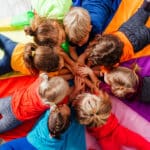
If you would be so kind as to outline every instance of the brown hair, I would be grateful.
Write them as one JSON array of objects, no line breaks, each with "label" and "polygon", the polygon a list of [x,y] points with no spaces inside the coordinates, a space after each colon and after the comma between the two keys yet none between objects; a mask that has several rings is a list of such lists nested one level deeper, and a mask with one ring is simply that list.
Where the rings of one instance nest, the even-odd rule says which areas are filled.
[{"label": "brown hair", "polygon": [[121,56],[123,52],[123,42],[117,37],[113,35],[109,34],[104,34],[106,35],[97,35],[94,40],[94,41],[91,42],[87,48],[87,50],[91,50],[91,52],[88,58],[89,61],[90,59],[93,63],[93,65],[101,65],[106,67],[111,68],[117,63],[120,61]]},{"label": "brown hair", "polygon": [[64,132],[69,126],[70,122],[70,115],[67,115],[65,116],[62,114],[61,113],[59,110],[59,106],[55,106],[56,108],[52,110],[51,109],[51,113],[48,120],[48,125],[50,133],[52,137],[60,139],[58,138],[60,138],[60,134]]},{"label": "brown hair", "polygon": [[87,35],[89,32],[89,28],[91,24],[91,21],[90,16],[87,10],[81,7],[73,7],[67,14],[64,19],[63,21],[65,29],[66,32],[70,41],[76,44],[83,40]]},{"label": "brown hair", "polygon": [[26,66],[30,71],[30,72],[34,74],[40,72],[38,71],[43,71],[47,72],[56,71],[58,69],[59,65],[59,55],[54,51],[56,51],[55,48],[51,48],[46,46],[36,46],[36,45],[32,43],[27,43],[25,47],[23,56],[24,62]]},{"label": "brown hair", "polygon": [[49,78],[47,74],[43,73],[41,74],[40,75],[42,80],[39,87],[39,94],[41,97],[44,103],[51,104],[49,105],[54,104],[56,104],[60,102],[66,97],[64,96],[67,96],[69,91],[69,87],[68,82],[61,77],[55,77]]},{"label": "brown hair", "polygon": [[28,36],[29,35],[30,35],[34,37],[34,41],[39,45],[53,47],[57,45],[59,38],[58,40],[59,36],[59,29],[57,28],[63,28],[61,24],[56,20],[54,20],[47,18],[36,16],[35,16],[34,20],[33,20],[31,25],[25,28],[24,30]]},{"label": "brown hair", "polygon": [[106,96],[98,96],[88,93],[84,93],[79,95],[78,95],[73,102],[73,104],[75,111],[77,119],[81,125],[82,124],[85,125],[89,127],[97,127],[102,125],[106,123],[107,120],[110,115],[112,106],[111,107],[111,103],[107,94],[103,94]]},{"label": "brown hair", "polygon": [[133,69],[130,69],[126,67],[119,67],[112,69],[109,73],[108,72],[106,76],[109,83],[110,84],[112,93],[116,96],[124,98],[125,96],[126,98],[126,95],[135,93],[138,87],[139,83],[139,78],[136,72],[138,71],[138,68],[136,64],[135,66],[134,64]]}]

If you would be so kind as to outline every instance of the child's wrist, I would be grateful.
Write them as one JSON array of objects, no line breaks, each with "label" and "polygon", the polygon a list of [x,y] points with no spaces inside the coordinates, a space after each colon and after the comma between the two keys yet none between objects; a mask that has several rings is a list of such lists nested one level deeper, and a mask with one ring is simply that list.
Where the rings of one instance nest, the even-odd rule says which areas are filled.
[{"label": "child's wrist", "polygon": [[88,76],[93,76],[94,74],[94,73],[91,69],[88,74],[90,75]]}]

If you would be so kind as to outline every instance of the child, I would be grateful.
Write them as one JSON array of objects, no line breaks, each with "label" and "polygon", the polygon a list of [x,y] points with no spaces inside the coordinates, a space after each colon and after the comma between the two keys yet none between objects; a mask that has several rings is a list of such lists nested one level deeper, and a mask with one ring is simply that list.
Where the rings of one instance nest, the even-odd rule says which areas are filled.
[{"label": "child", "polygon": [[[67,34],[70,44],[70,52],[72,52],[72,55],[71,55],[74,60],[77,60],[77,54],[79,55],[84,52],[84,51],[88,44],[88,41],[92,39],[95,35],[101,33],[109,20],[108,18],[110,17],[110,19],[116,10],[120,2],[120,0],[114,0],[116,1],[108,0],[110,1],[102,0],[94,0],[90,1],[84,0],[73,0],[74,7],[75,6],[81,6],[79,7],[75,7],[71,8],[69,12],[66,15],[63,22],[64,24],[65,30]],[[76,51],[75,49],[76,47]]]},{"label": "child", "polygon": [[[61,23],[57,20],[53,20],[48,18],[40,17],[36,15],[30,26],[26,27],[25,30],[26,34],[29,35],[33,36],[35,43],[41,46],[56,47],[57,47],[57,51],[60,51],[62,48],[66,53],[70,53],[68,41],[66,39],[66,35],[64,30],[63,27],[62,23]],[[62,72],[56,72],[55,75],[65,75],[69,73],[67,69],[67,71],[62,70]],[[61,68],[64,66],[62,65],[60,68]],[[62,61],[63,64],[63,59],[61,59]]]},{"label": "child", "polygon": [[79,6],[87,10],[88,11],[91,18],[92,30],[91,32],[93,36],[96,34],[101,33],[103,32],[105,28],[108,24],[112,18],[116,11],[121,1],[121,0],[91,0],[92,1],[86,0],[73,0],[73,5],[75,6]]},{"label": "child", "polygon": [[68,98],[67,96],[69,92],[69,86],[67,82],[63,78],[59,77],[54,77],[50,79],[49,79],[47,75],[43,73],[43,74],[39,75],[41,76],[27,88],[21,87],[23,88],[18,89],[12,93],[9,97],[1,98],[0,103],[0,113],[2,117],[0,120],[0,133],[2,133],[9,130],[14,128],[21,124],[22,124],[23,121],[31,119],[38,117],[53,104],[64,103],[68,102]]},{"label": "child", "polygon": [[36,15],[30,26],[26,27],[24,30],[27,35],[33,36],[33,38],[36,44],[44,46],[54,47],[57,46],[61,46],[65,41],[66,43],[66,37],[65,32],[63,28],[63,26],[59,21],[42,17],[40,17]]},{"label": "child", "polygon": [[111,69],[114,65],[118,63],[129,59],[133,57],[134,56],[134,52],[137,52],[143,48],[148,44],[150,43],[150,39],[149,36],[150,32],[149,28],[144,25],[149,17],[149,12],[150,12],[149,8],[150,2],[147,0],[145,0],[143,4],[139,10],[125,23],[120,27],[118,31],[111,34],[97,36],[93,42],[91,43],[87,49],[87,53],[85,53],[86,57],[84,58],[88,57],[88,64],[90,61],[92,65],[98,65],[103,66],[109,69]]},{"label": "child", "polygon": [[[90,16],[87,10],[81,7],[74,7],[70,9],[70,10],[66,15],[63,21],[64,26],[66,34],[67,34],[69,40],[70,48],[69,46],[70,52],[70,54],[73,60],[77,61],[78,57],[78,55],[82,53],[84,51],[81,49],[86,48],[82,45],[85,45],[88,41],[90,36],[91,28],[92,30],[91,20]],[[78,51],[77,46],[79,46],[79,50]],[[82,46],[84,47],[81,47]]]},{"label": "child", "polygon": [[72,43],[74,43],[70,45],[74,46],[73,44],[75,44],[79,46],[85,45],[84,44],[87,42],[89,38],[89,34],[90,34],[92,28],[91,21],[88,11],[83,8],[79,7],[73,7],[67,14],[64,19],[63,24],[64,22],[65,31],[68,37],[70,42]]},{"label": "child", "polygon": [[75,111],[77,119],[79,123],[85,125],[90,134],[94,136],[98,142],[101,149],[104,150],[120,150],[125,146],[135,148],[139,150],[149,150],[150,146],[150,142],[146,141],[144,138],[130,130],[119,124],[119,123],[115,115],[111,113],[111,108],[112,108],[109,96],[105,93],[101,91],[101,92],[97,90],[96,95],[94,94],[84,93],[77,96],[73,102],[73,104]]},{"label": "child", "polygon": [[0,150],[12,150],[10,149],[17,150],[38,150],[60,150],[64,149],[66,150],[75,149],[75,150],[79,149],[86,150],[85,143],[84,127],[83,126],[78,124],[74,119],[73,115],[71,114],[70,109],[66,104],[62,105],[56,106],[52,106],[51,109],[46,111],[45,113],[39,120],[35,126],[32,130],[26,137],[14,140],[2,145],[0,148]]},{"label": "child", "polygon": [[81,67],[78,69],[78,73],[82,76],[89,76],[94,84],[98,88],[102,88],[104,91],[104,87],[107,92],[110,92],[111,89],[111,92],[116,96],[122,98],[128,97],[132,95],[137,91],[139,84],[139,78],[136,72],[137,72],[137,65],[135,65],[133,69],[130,69],[126,67],[118,67],[114,68],[108,72],[105,72],[104,74],[98,71],[98,73],[101,77],[101,73],[102,74],[104,78],[104,82],[109,86],[104,85],[104,83],[97,78],[93,70],[86,66],[85,67]]},{"label": "child", "polygon": [[18,43],[15,42],[1,34],[0,35],[0,46],[4,51],[5,53],[3,57],[0,61],[0,72],[1,76],[2,74],[10,72],[14,70],[15,71],[19,71],[24,74],[35,74],[40,72],[38,71],[42,71],[49,72],[58,70],[60,62],[60,58],[58,54],[56,52],[57,47],[37,46],[35,44],[31,43],[26,44]]}]

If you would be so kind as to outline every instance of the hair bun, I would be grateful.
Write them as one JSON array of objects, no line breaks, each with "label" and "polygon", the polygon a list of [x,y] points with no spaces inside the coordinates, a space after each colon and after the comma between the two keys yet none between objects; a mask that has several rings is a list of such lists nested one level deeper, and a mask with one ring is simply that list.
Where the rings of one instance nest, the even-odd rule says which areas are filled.
[{"label": "hair bun", "polygon": [[45,73],[41,73],[40,76],[42,79],[48,81],[48,75]]},{"label": "hair bun", "polygon": [[30,26],[26,27],[25,26],[24,30],[26,34],[27,35],[34,36],[35,34],[35,33]]}]

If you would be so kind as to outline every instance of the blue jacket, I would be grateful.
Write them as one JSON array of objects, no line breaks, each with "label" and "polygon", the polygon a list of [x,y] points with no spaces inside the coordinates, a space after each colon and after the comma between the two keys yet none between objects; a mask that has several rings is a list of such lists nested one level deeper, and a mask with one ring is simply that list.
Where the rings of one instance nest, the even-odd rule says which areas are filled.
[{"label": "blue jacket", "polygon": [[83,126],[78,124],[74,119],[73,114],[71,117],[71,123],[68,129],[62,134],[61,135],[60,139],[56,139],[51,137],[48,128],[48,119],[50,111],[48,110],[47,110],[44,115],[43,115],[35,126],[32,130],[27,136],[28,137],[21,138],[14,140],[11,141],[0,146],[0,150],[86,150],[85,131],[84,127]]},{"label": "blue jacket", "polygon": [[122,0],[72,0],[73,2],[73,6],[79,6],[85,8],[89,12],[91,19],[91,23],[93,26],[92,31],[92,35],[94,35],[98,33],[102,33],[108,24],[111,20],[117,9],[121,1]]},{"label": "blue jacket", "polygon": [[41,150],[77,150],[81,149],[82,150],[86,150],[85,137],[85,132],[84,127],[78,124],[73,118],[73,116],[71,116],[71,123],[68,129],[62,134],[61,135],[60,139],[52,138],[50,135],[48,128],[48,119],[50,111],[48,110],[42,117],[40,120],[33,129],[28,135],[27,138],[28,142],[32,144],[36,149]]}]

